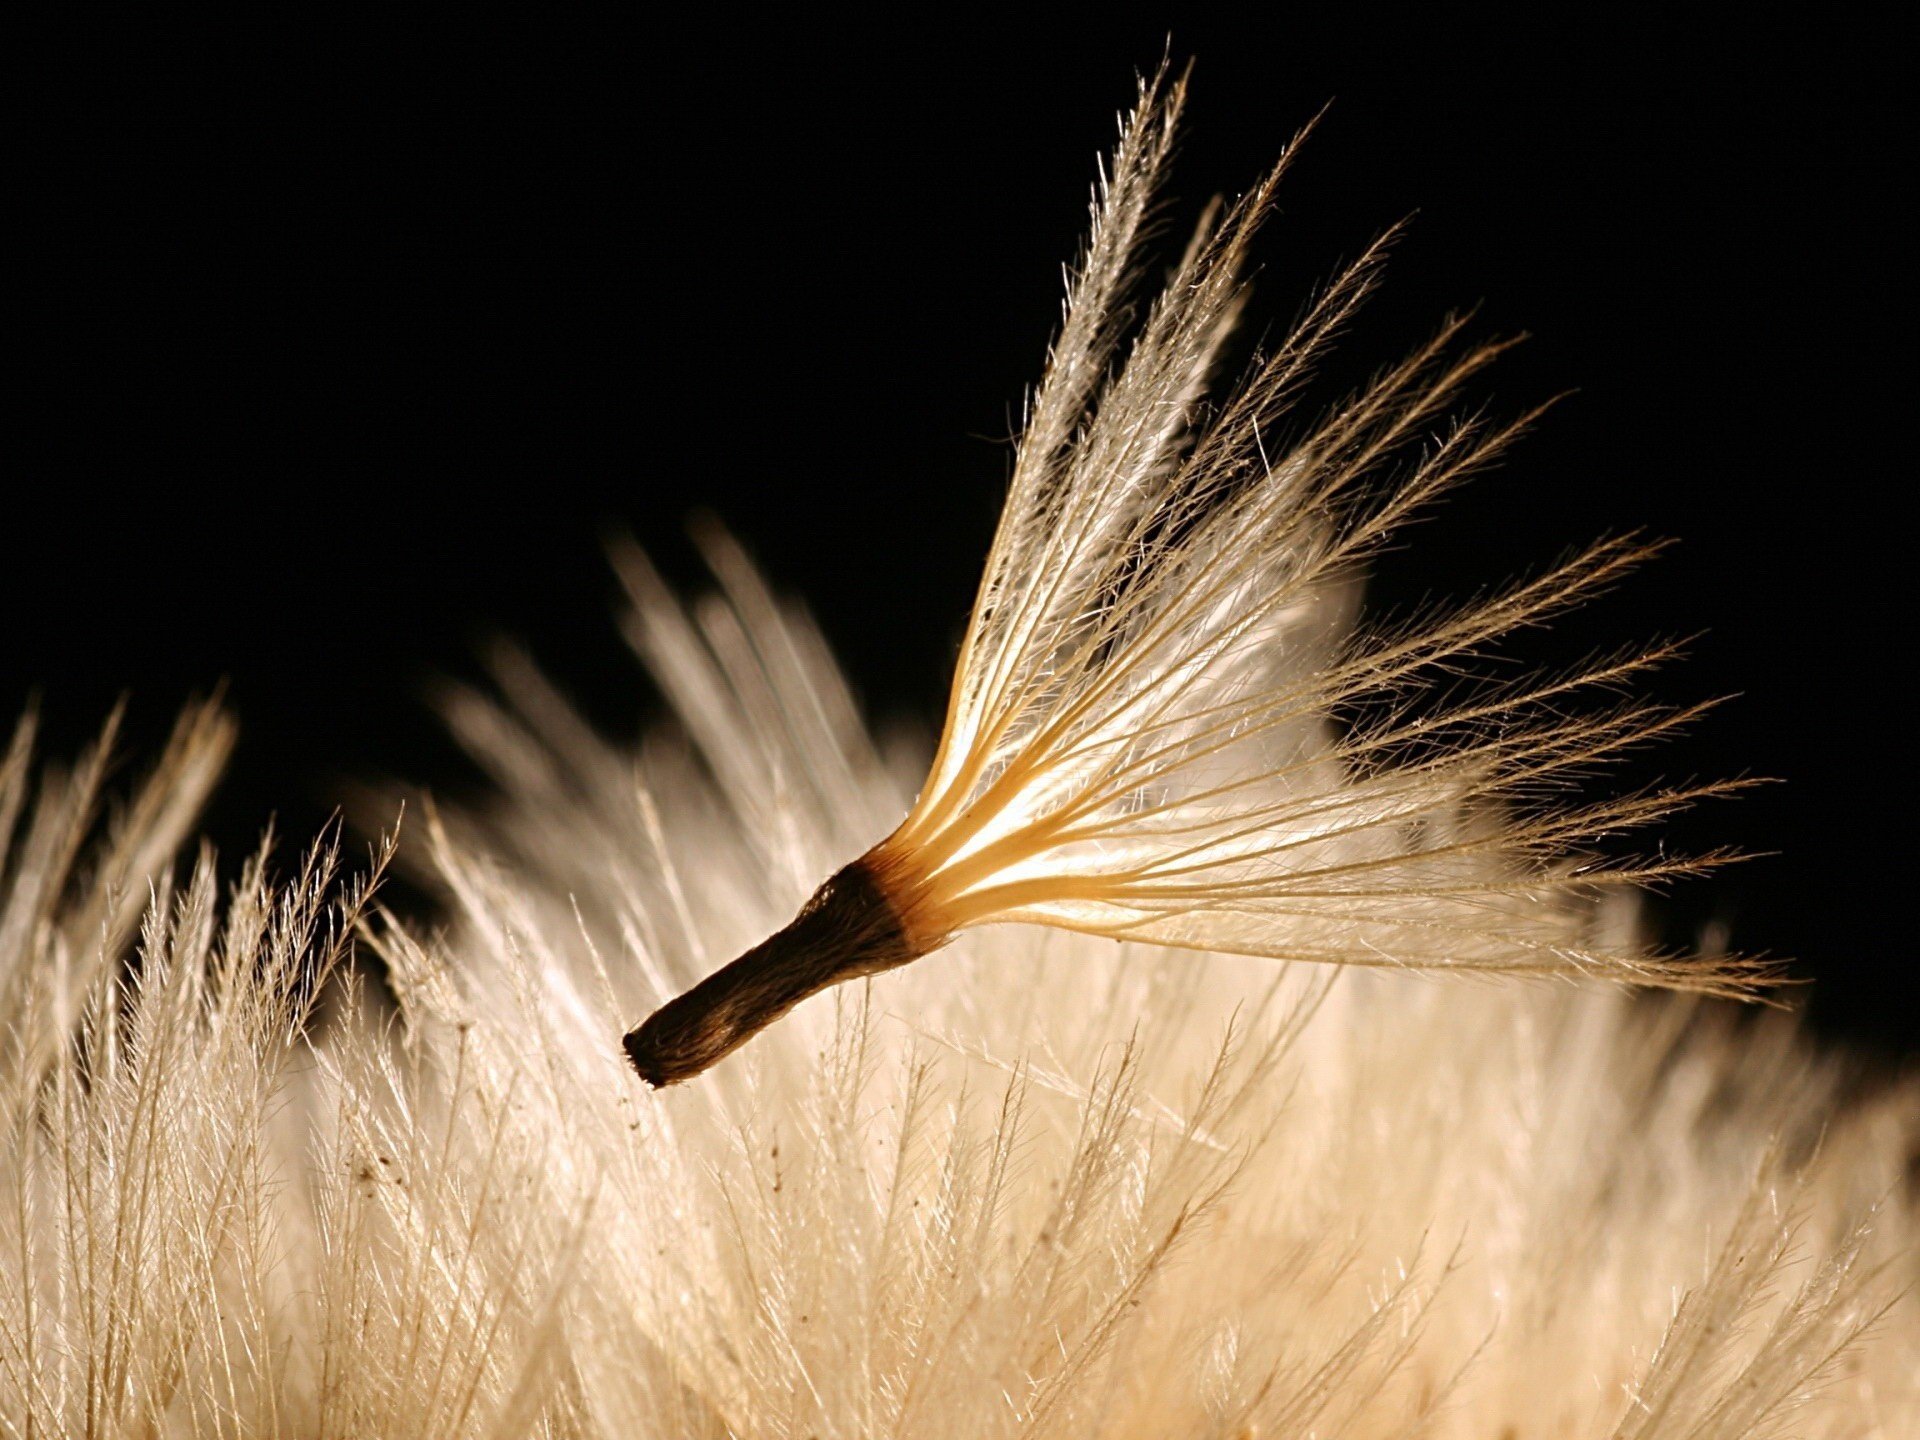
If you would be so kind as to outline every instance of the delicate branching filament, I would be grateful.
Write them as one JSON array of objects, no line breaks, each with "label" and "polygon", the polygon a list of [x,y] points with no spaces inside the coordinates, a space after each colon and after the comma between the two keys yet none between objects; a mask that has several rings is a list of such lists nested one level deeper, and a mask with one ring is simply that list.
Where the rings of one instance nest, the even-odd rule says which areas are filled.
[{"label": "delicate branching filament", "polygon": [[1131,295],[1183,88],[1162,79],[1146,87],[1102,188],[1060,336],[1033,402],[954,678],[942,737],[918,800],[892,835],[825,885],[791,926],[655,1015],[626,1041],[636,1067],[657,1085],[697,1073],[818,988],[903,964],[970,926],[1012,921],[1206,951],[1342,964],[1603,979],[1735,994],[1750,988],[1760,969],[1740,961],[1679,959],[1583,938],[1566,916],[1604,886],[1639,886],[1725,857],[1601,863],[1590,846],[1728,785],[1659,790],[1583,805],[1564,798],[1573,778],[1699,713],[1626,698],[1580,713],[1581,694],[1619,695],[1672,646],[1625,652],[1554,676],[1479,680],[1488,648],[1601,592],[1657,547],[1630,537],[1602,542],[1528,581],[1399,628],[1355,623],[1352,601],[1363,564],[1429,502],[1499,455],[1530,420],[1449,419],[1467,384],[1511,342],[1463,344],[1461,319],[1308,424],[1291,414],[1310,368],[1373,287],[1388,237],[1363,250],[1224,400],[1211,404],[1221,349],[1241,310],[1245,264],[1285,162],[1235,205],[1208,216],[1159,295],[1141,313]]}]

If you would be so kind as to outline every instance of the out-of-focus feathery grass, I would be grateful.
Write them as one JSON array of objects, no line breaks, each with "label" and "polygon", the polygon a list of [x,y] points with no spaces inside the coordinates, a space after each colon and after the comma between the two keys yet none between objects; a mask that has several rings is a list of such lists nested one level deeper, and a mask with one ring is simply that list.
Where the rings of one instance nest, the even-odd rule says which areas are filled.
[{"label": "out-of-focus feathery grass", "polygon": [[[275,880],[263,858],[223,897],[209,856],[174,861],[231,740],[216,710],[196,709],[132,799],[102,817],[105,741],[69,772],[36,771],[24,725],[0,776],[0,1434],[14,1436],[1169,1437],[1906,1437],[1920,1432],[1920,1213],[1906,1171],[1920,1128],[1912,1087],[1854,1092],[1783,1014],[1595,986],[1427,981],[1401,972],[1179,950],[1058,925],[964,925],[947,953],[817,998],[692,1085],[649,1092],[619,1054],[624,1025],[781,923],[822,876],[901,822],[924,770],[876,749],[818,634],[722,534],[704,537],[719,593],[684,607],[634,552],[621,556],[631,639],[675,712],[632,753],[596,737],[523,656],[499,654],[493,689],[452,695],[451,725],[496,782],[495,804],[408,821],[449,917],[434,930],[381,913],[367,892],[389,849],[344,877],[330,845]],[[1428,881],[1351,898],[1372,941],[1314,895],[1309,934],[1447,966],[1434,889],[1570,972],[1636,973],[1632,894],[1585,883],[1516,890],[1497,774],[1465,764],[1407,813],[1313,835],[1315,865],[1370,864],[1389,834],[1445,863],[1370,871]],[[1294,616],[1309,642],[1261,650],[1263,686],[1315,700],[1282,720],[1273,774],[1232,803],[1282,824],[1305,793],[1370,814],[1395,802],[1395,764],[1422,764],[1415,710],[1339,716],[1346,649],[1340,587]],[[1136,632],[1074,633],[1075,610],[1034,605],[1061,633],[1002,653],[1053,664],[957,688],[949,735],[1050,694]],[[1495,767],[1546,732],[1492,710],[1466,719]],[[949,745],[914,811],[934,837],[962,772]],[[1342,543],[1310,485],[1289,554]],[[986,770],[1003,775],[1046,715],[1020,711]],[[354,942],[386,962],[390,1000],[341,962]],[[1106,815],[1136,841],[1152,817],[1118,790]],[[1261,935],[1287,935],[1284,904],[1260,913]]]}]

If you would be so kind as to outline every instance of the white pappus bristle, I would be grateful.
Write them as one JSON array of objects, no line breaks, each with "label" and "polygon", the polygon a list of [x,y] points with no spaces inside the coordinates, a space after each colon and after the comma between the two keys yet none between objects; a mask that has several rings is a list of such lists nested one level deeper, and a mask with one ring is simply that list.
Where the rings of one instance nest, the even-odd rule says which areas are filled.
[{"label": "white pappus bristle", "polygon": [[1242,297],[1241,272],[1284,166],[1196,237],[1113,371],[1140,240],[1181,106],[1181,89],[1156,82],[1145,94],[1118,152],[1045,381],[1037,393],[959,664],[940,752],[917,803],[886,849],[914,872],[935,934],[986,921],[1021,920],[1209,950],[1354,964],[1605,977],[1705,989],[1740,988],[1743,969],[1727,962],[1670,964],[1576,940],[1552,913],[1554,896],[1681,872],[1688,864],[1609,865],[1569,858],[1590,837],[1651,821],[1702,792],[1661,792],[1580,808],[1550,804],[1554,779],[1691,717],[1640,703],[1570,718],[1563,706],[1579,691],[1605,691],[1665,653],[1635,653],[1550,679],[1530,677],[1446,706],[1414,698],[1501,636],[1581,600],[1650,550],[1630,540],[1600,544],[1543,575],[1415,627],[1377,633],[1350,623],[1356,567],[1421,506],[1498,453],[1524,424],[1445,419],[1464,386],[1503,346],[1458,347],[1459,320],[1275,451],[1267,445],[1313,362],[1373,286],[1385,239],[1344,269],[1215,412],[1206,405]]}]

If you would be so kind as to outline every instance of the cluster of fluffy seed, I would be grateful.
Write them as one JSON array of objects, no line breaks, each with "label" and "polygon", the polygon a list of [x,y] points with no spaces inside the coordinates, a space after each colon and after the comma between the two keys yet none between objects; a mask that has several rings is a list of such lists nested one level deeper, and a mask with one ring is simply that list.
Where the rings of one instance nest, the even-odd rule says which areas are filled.
[{"label": "cluster of fluffy seed", "polygon": [[[176,861],[231,738],[216,711],[190,713],[149,781],[102,816],[108,736],[72,770],[36,772],[30,723],[0,761],[0,1435],[12,1437],[1002,1437],[1665,1440],[1897,1440],[1920,1432],[1920,1209],[1907,1170],[1920,1136],[1920,1091],[1854,1086],[1779,1013],[1590,984],[1437,983],[1410,970],[1742,989],[1736,962],[1651,955],[1634,934],[1632,885],[1676,866],[1595,866],[1576,845],[1688,798],[1658,793],[1580,809],[1555,792],[1564,774],[1678,719],[1633,703],[1570,719],[1563,698],[1628,676],[1645,656],[1439,702],[1421,682],[1611,579],[1632,548],[1613,546],[1417,629],[1355,627],[1354,568],[1414,508],[1498,448],[1509,432],[1467,424],[1418,448],[1485,350],[1446,360],[1453,330],[1271,454],[1262,438],[1373,275],[1371,250],[1204,424],[1200,409],[1268,186],[1204,231],[1129,341],[1121,318],[1180,92],[1156,82],[1125,134],[1025,441],[931,766],[875,747],[818,635],[721,534],[705,537],[719,593],[686,608],[635,554],[623,555],[631,640],[675,712],[633,752],[601,740],[521,655],[498,654],[493,688],[450,696],[452,728],[497,783],[493,806],[409,822],[410,858],[445,898],[446,922],[428,930],[370,902],[389,844],[344,878],[329,846],[278,880],[264,855],[222,896],[210,857]],[[899,909],[891,942],[950,951],[813,997],[748,1045],[728,1029],[693,1083],[652,1092],[620,1054],[626,1027],[783,923],[822,879],[864,852]]]},{"label": "cluster of fluffy seed", "polygon": [[[1920,1424],[1919,1214],[1901,1173],[1920,1119],[1913,1090],[1851,1097],[1783,1015],[1733,1016],[1717,1001],[1559,986],[1474,985],[1168,950],[1022,926],[977,932],[943,958],[819,997],[694,1085],[649,1092],[615,1044],[623,1022],[766,929],[906,795],[868,744],[814,634],[722,555],[732,598],[686,615],[644,585],[634,626],[680,703],[683,726],[627,754],[595,740],[523,661],[502,657],[501,699],[457,698],[455,726],[501,782],[498,810],[419,826],[457,920],[431,938],[374,915],[323,855],[276,887],[256,867],[223,903],[204,859],[173,884],[164,863],[227,738],[214,716],[192,716],[160,770],[89,848],[99,761],[33,785],[23,740],[0,782],[6,887],[0,921],[0,1432],[12,1436],[798,1436],[1901,1437]],[[392,1005],[337,964],[357,927],[390,967]],[[1567,913],[1568,938],[1628,946],[1626,915]]]}]

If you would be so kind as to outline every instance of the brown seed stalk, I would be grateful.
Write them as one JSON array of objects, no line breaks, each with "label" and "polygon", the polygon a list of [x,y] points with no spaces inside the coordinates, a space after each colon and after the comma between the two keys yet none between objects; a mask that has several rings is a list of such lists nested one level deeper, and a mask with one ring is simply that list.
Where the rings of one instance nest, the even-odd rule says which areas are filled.
[{"label": "brown seed stalk", "polygon": [[848,864],[824,882],[788,925],[658,1010],[623,1038],[625,1052],[636,1070],[653,1087],[663,1087],[697,1076],[780,1018],[801,1001],[834,984],[883,972],[912,961],[931,947],[916,946],[870,855]]}]

